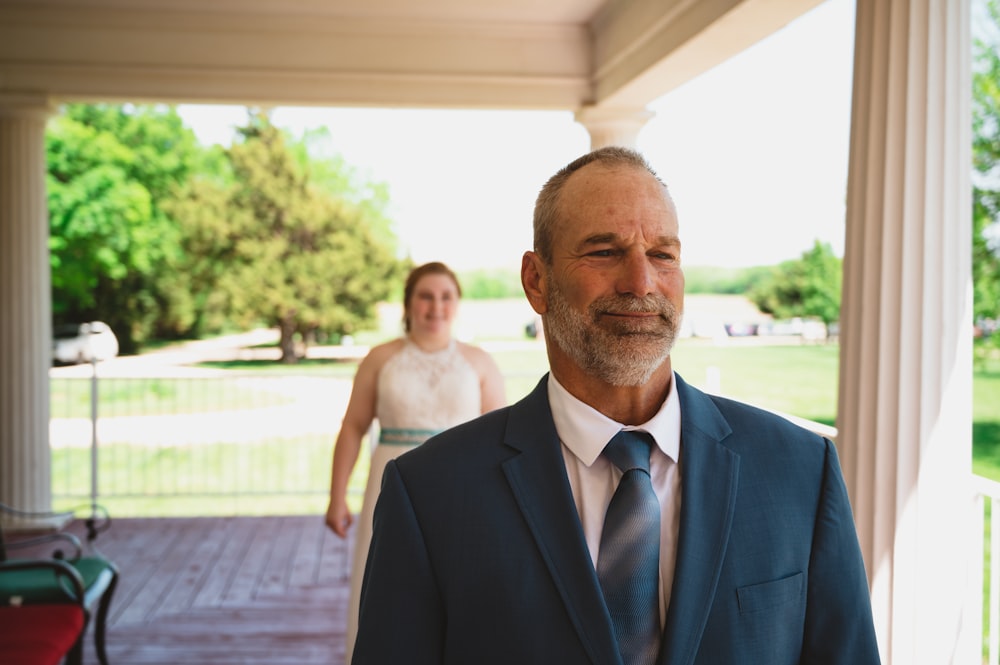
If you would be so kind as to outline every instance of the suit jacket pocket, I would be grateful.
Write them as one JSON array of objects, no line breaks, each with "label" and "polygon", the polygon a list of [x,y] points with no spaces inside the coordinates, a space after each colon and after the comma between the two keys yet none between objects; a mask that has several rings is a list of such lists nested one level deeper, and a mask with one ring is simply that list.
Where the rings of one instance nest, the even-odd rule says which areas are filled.
[{"label": "suit jacket pocket", "polygon": [[785,578],[738,588],[737,593],[740,614],[743,615],[777,608],[787,604],[799,602],[803,598],[805,574],[800,572]]}]

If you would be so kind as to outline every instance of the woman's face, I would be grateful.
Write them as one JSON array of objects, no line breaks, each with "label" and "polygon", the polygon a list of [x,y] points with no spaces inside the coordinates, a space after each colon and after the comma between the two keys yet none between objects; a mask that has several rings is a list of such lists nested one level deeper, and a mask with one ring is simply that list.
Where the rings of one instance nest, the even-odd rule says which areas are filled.
[{"label": "woman's face", "polygon": [[426,334],[449,333],[458,308],[459,298],[457,286],[449,276],[444,274],[429,274],[420,278],[415,285],[408,307],[408,319],[411,331]]}]

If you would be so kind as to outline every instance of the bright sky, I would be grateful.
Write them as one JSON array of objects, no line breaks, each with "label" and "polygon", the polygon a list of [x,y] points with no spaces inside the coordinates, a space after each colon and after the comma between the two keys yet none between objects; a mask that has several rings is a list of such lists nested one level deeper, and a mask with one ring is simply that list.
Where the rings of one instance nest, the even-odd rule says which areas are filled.
[{"label": "bright sky", "polygon": [[[797,257],[817,239],[830,243],[841,256],[843,245],[853,48],[853,0],[830,0],[761,43],[651,104],[657,115],[639,135],[638,146],[670,188],[679,210],[683,258],[686,265],[735,266],[769,265]],[[402,243],[417,263],[440,259],[458,270],[499,267],[517,270],[523,251],[531,247],[531,215],[537,190],[556,170],[589,149],[589,136],[568,112],[283,108],[273,109],[272,122],[297,134],[305,129],[328,126],[336,149],[368,179],[388,183],[392,202],[390,210]],[[234,127],[246,123],[244,107],[183,105],[178,112],[204,143],[230,143]]]}]

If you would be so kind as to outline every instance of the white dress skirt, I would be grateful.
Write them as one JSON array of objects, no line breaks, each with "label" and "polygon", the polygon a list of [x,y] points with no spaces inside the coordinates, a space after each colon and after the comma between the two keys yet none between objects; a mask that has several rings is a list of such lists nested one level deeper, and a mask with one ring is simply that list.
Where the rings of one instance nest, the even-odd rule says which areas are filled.
[{"label": "white dress skirt", "polygon": [[478,375],[461,353],[454,339],[444,350],[426,353],[408,338],[402,349],[386,361],[377,379],[376,417],[379,425],[379,439],[372,449],[370,468],[361,511],[355,524],[355,546],[350,584],[346,640],[346,662],[350,664],[357,632],[360,592],[372,531],[373,512],[380,488],[384,468],[389,461],[418,446],[433,434],[476,417],[481,414],[481,393]]}]

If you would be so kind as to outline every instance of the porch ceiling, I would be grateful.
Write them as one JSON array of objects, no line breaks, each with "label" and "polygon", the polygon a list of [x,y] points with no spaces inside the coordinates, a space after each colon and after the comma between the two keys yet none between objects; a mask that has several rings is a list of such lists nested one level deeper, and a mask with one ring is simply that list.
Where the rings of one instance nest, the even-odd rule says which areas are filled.
[{"label": "porch ceiling", "polygon": [[58,100],[114,100],[297,105],[576,109],[586,106],[641,107],[759,40],[822,2],[816,0],[387,0],[0,0],[0,93],[43,94]]}]

